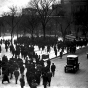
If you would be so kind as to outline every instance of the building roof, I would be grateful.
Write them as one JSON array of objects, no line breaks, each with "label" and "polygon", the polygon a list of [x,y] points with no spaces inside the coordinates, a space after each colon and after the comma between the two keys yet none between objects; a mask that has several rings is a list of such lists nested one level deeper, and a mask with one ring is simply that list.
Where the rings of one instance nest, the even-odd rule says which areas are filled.
[{"label": "building roof", "polygon": [[71,58],[69,57],[75,58],[79,56],[77,55],[67,55],[67,58]]}]

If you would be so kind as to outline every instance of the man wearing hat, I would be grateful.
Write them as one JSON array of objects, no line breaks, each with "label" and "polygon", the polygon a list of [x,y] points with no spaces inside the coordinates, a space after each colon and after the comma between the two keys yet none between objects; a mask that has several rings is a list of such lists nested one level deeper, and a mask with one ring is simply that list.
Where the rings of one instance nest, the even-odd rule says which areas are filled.
[{"label": "man wearing hat", "polygon": [[33,79],[31,84],[31,88],[37,88],[38,84],[37,84],[35,79]]}]

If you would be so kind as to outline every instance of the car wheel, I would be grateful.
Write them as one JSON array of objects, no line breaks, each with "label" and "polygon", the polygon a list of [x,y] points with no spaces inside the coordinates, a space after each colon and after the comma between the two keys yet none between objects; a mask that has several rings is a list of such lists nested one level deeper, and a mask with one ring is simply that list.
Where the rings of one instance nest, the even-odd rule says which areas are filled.
[{"label": "car wheel", "polygon": [[78,66],[78,71],[79,69],[79,64]]},{"label": "car wheel", "polygon": [[65,73],[67,73],[67,70],[65,66]]},{"label": "car wheel", "polygon": [[76,69],[73,69],[74,74],[76,71]]}]

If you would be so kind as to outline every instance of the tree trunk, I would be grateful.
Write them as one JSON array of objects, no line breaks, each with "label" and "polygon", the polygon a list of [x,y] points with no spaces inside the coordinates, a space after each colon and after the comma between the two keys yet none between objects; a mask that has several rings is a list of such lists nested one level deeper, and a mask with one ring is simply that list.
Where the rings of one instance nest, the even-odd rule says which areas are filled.
[{"label": "tree trunk", "polygon": [[17,32],[17,40],[18,38],[18,32],[19,28],[17,24],[16,34]]},{"label": "tree trunk", "polygon": [[11,30],[11,46],[13,43],[13,32]]},{"label": "tree trunk", "polygon": [[87,33],[84,29],[83,34],[85,37],[86,38]]},{"label": "tree trunk", "polygon": [[43,35],[45,40],[46,33],[45,32],[45,28],[46,28],[44,24],[43,27]]},{"label": "tree trunk", "polygon": [[0,38],[1,36],[1,27],[0,29]]},{"label": "tree trunk", "polygon": [[14,16],[12,16],[12,24],[11,35],[11,44],[13,44],[13,35],[14,25],[13,24],[14,20]]},{"label": "tree trunk", "polygon": [[87,35],[85,32],[85,38],[86,40],[86,35]]},{"label": "tree trunk", "polygon": [[31,32],[32,39],[33,41],[33,29]]},{"label": "tree trunk", "polygon": [[65,43],[65,35],[63,35],[63,40]]},{"label": "tree trunk", "polygon": [[18,38],[18,30],[17,32],[17,40]]},{"label": "tree trunk", "polygon": [[55,34],[55,38],[57,34],[57,19],[56,21],[56,25]]},{"label": "tree trunk", "polygon": [[34,31],[34,27],[32,25],[31,33],[32,41],[34,37],[33,35]]}]

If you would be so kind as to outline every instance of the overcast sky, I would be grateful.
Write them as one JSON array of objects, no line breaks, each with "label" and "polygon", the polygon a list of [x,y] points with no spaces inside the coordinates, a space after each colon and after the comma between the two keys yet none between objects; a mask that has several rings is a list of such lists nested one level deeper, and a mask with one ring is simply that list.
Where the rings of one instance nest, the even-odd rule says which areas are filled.
[{"label": "overcast sky", "polygon": [[27,5],[30,0],[0,0],[0,16],[3,12],[7,12],[9,10],[9,6],[10,7],[13,5],[19,7],[23,7]]},{"label": "overcast sky", "polygon": [[27,6],[27,5],[30,0],[0,0],[0,15],[4,12],[8,12],[9,8],[7,7],[11,7],[13,5],[18,7],[22,7]]}]

